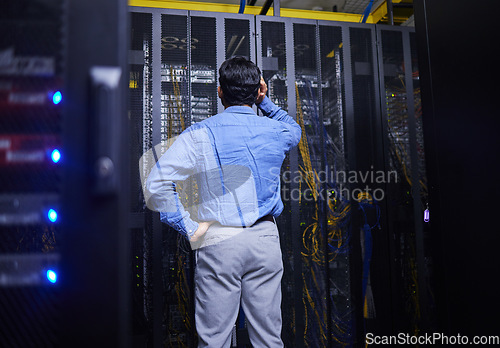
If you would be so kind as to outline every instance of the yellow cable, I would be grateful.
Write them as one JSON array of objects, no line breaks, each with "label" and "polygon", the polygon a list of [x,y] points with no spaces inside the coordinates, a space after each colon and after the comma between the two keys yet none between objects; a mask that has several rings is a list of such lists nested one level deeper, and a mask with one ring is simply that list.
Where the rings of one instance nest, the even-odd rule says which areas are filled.
[{"label": "yellow cable", "polygon": [[305,130],[302,107],[297,83],[295,83],[295,87],[297,108],[297,121],[301,128],[301,139],[299,143],[299,151],[303,160],[304,164],[306,177],[306,181],[309,185],[312,191],[314,196],[314,200],[317,201],[317,197],[318,195],[316,190],[312,188],[314,180],[313,173],[312,165],[310,157],[306,131]]},{"label": "yellow cable", "polygon": [[[184,118],[182,112],[182,105],[180,89],[177,79],[177,75],[174,75],[172,66],[170,66],[170,73],[173,85],[174,92],[176,103],[177,101],[177,112],[179,116],[181,127],[181,132],[185,130],[185,125]],[[188,102],[191,103],[190,99]],[[189,82],[189,76],[188,78],[187,76],[188,80]]]}]

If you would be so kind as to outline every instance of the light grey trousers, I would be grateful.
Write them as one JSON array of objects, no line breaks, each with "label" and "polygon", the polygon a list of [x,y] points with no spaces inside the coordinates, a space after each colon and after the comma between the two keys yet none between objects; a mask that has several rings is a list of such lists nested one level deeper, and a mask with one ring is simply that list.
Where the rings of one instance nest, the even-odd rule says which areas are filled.
[{"label": "light grey trousers", "polygon": [[[283,270],[282,258],[277,227],[272,221],[261,221],[235,235],[216,244],[206,246],[196,250],[195,293],[195,316],[197,332],[199,337],[198,347],[208,347],[215,348],[230,347],[231,331],[236,321],[241,304],[247,320],[249,337],[253,347],[283,347],[281,336],[282,321],[281,316],[281,281]],[[212,227],[216,228],[225,229],[220,224]]]}]

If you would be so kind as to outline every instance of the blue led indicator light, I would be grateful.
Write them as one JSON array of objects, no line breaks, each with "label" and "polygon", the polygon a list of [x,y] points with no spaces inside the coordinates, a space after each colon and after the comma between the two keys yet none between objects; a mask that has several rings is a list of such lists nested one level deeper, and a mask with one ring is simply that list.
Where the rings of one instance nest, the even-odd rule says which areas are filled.
[{"label": "blue led indicator light", "polygon": [[57,163],[59,162],[61,158],[61,154],[59,150],[58,149],[54,149],[51,153],[51,161],[52,159],[53,163]]},{"label": "blue led indicator light", "polygon": [[47,279],[52,283],[56,283],[57,281],[57,274],[56,272],[52,270],[48,270],[46,273]]},{"label": "blue led indicator light", "polygon": [[47,216],[49,220],[49,221],[53,222],[56,222],[58,218],[58,214],[57,213],[54,209],[50,209],[48,212]]},{"label": "blue led indicator light", "polygon": [[53,94],[52,99],[52,100],[55,105],[59,104],[62,100],[62,95],[60,91],[57,91]]}]

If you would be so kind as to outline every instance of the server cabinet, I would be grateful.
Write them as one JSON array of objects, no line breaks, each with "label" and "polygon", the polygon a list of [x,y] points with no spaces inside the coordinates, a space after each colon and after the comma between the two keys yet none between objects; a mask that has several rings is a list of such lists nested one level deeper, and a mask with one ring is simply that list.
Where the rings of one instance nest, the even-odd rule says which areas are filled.
[{"label": "server cabinet", "polygon": [[[431,276],[432,261],[427,243],[427,223],[423,220],[426,207],[426,175],[423,146],[418,64],[415,48],[415,35],[412,28],[391,27],[286,19],[278,20],[263,17],[257,43],[260,64],[273,82],[277,76],[282,77],[270,93],[281,106],[295,112],[303,130],[302,139],[297,154],[292,152],[283,175],[283,197],[291,206],[281,218],[282,223],[299,216],[301,221],[288,224],[291,237],[282,234],[290,273],[285,272],[284,283],[291,292],[285,293],[286,303],[296,306],[285,306],[285,322],[293,327],[284,337],[288,344],[306,344],[334,346],[343,344],[356,346],[362,343],[367,332],[382,334],[429,331],[434,327]],[[324,293],[329,283],[330,301],[325,301],[326,296],[312,299],[313,292]],[[325,315],[314,327],[308,312]],[[329,258],[318,259],[322,246],[328,245]],[[298,287],[297,269],[303,271],[303,288]],[[330,263],[329,267],[315,269],[311,260],[323,265]],[[391,35],[399,38],[395,46]],[[316,282],[307,284],[308,276]],[[299,192],[294,198],[289,192]],[[328,244],[323,241],[328,232]]]},{"label": "server cabinet", "polygon": [[[149,174],[148,169],[166,149],[169,143],[186,128],[224,110],[217,96],[218,67],[225,59],[235,55],[242,55],[254,60],[254,16],[155,9],[130,7],[132,45],[129,53],[130,79],[129,89],[130,93],[129,113],[132,121],[131,138],[135,140],[130,149],[132,154],[131,165],[132,170],[131,183],[132,202],[131,206],[132,256],[134,279],[132,292],[134,320],[133,331],[138,346],[150,344],[156,347],[163,345],[178,346],[194,346],[197,341],[194,327],[193,286],[193,260],[188,242],[179,233],[160,222],[158,214],[149,211],[145,208],[141,180]],[[196,202],[196,195],[186,187],[182,199],[187,207]]]},{"label": "server cabinet", "polygon": [[93,1],[75,2],[60,0],[1,2],[0,9],[0,105],[0,179],[2,183],[0,198],[0,341],[5,347],[31,347],[128,346],[128,290],[129,283],[127,261],[126,215],[123,204],[127,201],[126,185],[128,153],[120,151],[126,143],[124,132],[128,124],[124,107],[126,84],[126,42],[127,12],[126,3],[111,0],[104,4]]},{"label": "server cabinet", "polygon": [[60,271],[61,253],[60,240],[61,236],[62,168],[65,162],[65,156],[62,145],[63,48],[64,18],[63,13],[64,1],[41,1],[8,3],[3,1],[0,6],[0,102],[0,330],[0,342],[8,347],[53,346],[57,344],[61,321],[61,291],[57,277]]},{"label": "server cabinet", "polygon": [[347,161],[344,136],[345,114],[344,77],[342,68],[344,64],[342,28],[338,26],[319,27],[316,21],[257,17],[257,60],[268,83],[270,98],[296,118],[302,129],[302,138],[298,148],[291,151],[282,170],[282,195],[284,199],[285,209],[278,221],[281,237],[285,268],[283,284],[283,338],[287,346],[329,346],[352,345],[355,339],[353,328],[355,317],[350,277],[351,267],[350,257],[351,203],[349,195],[350,189],[345,182],[339,182],[337,173],[345,172]]},{"label": "server cabinet", "polygon": [[427,182],[423,136],[419,72],[419,67],[416,52],[416,34],[412,28],[397,28],[382,25],[377,27],[380,80],[380,95],[384,131],[385,165],[387,173],[394,173],[393,180],[386,183],[386,194],[387,228],[392,237],[390,241],[391,255],[394,260],[391,265],[391,281],[394,292],[401,295],[392,299],[392,305],[394,309],[394,317],[401,318],[393,328],[399,332],[421,332],[431,330],[434,326],[435,308],[432,299],[433,295],[431,273],[432,259],[428,242],[428,217],[423,215],[428,206]]}]

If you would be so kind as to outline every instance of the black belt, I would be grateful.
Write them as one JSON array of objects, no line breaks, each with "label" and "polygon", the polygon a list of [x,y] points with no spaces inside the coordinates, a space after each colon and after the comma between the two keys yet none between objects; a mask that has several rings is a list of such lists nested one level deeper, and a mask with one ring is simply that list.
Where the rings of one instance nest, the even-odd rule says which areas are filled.
[{"label": "black belt", "polygon": [[269,221],[274,223],[275,221],[273,216],[271,215],[267,215],[265,216],[264,216],[258,219],[255,223],[258,223],[264,221]]}]

